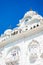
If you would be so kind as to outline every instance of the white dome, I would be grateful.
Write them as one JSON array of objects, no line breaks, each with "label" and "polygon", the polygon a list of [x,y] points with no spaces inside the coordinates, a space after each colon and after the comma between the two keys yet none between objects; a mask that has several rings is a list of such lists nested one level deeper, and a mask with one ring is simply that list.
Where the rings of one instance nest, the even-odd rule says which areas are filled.
[{"label": "white dome", "polygon": [[7,35],[11,35],[12,31],[13,30],[9,29],[5,31],[4,34]]},{"label": "white dome", "polygon": [[34,11],[28,11],[24,16],[24,18],[28,16],[32,16],[38,14]]}]

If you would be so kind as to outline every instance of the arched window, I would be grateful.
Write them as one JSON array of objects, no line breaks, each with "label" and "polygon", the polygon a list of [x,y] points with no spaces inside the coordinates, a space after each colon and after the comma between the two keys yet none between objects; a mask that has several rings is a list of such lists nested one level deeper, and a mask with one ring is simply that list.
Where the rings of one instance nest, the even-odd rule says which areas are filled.
[{"label": "arched window", "polygon": [[33,53],[37,53],[37,48],[39,47],[39,43],[35,40],[32,40],[32,42],[30,42],[28,46],[29,52]]},{"label": "arched window", "polygon": [[28,24],[26,23],[30,20],[29,19],[33,18],[29,16],[25,18],[25,24]]},{"label": "arched window", "polygon": [[[11,65],[9,64],[14,65],[12,64],[17,65],[19,64],[19,59],[20,53],[19,55],[20,51],[20,48],[18,47],[12,47],[8,52],[7,56],[6,57],[7,61],[6,59],[6,65]],[[8,62],[8,60],[9,60],[9,61]]]}]

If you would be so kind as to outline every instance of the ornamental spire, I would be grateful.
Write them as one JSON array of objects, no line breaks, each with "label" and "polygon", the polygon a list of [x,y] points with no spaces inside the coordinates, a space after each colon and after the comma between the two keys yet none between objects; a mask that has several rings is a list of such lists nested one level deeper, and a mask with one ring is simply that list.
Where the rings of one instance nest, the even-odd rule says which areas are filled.
[{"label": "ornamental spire", "polygon": [[12,29],[10,28],[12,28],[11,23],[8,28]]}]

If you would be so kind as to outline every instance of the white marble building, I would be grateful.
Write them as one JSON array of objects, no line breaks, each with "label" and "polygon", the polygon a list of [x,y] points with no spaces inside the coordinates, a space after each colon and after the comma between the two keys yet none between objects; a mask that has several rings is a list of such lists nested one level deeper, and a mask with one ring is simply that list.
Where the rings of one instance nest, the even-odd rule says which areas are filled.
[{"label": "white marble building", "polygon": [[34,11],[28,11],[20,21],[19,19],[19,24],[16,25],[19,26],[13,29],[14,30],[9,29],[4,32],[5,33],[1,35],[0,38],[0,65],[43,65],[43,17],[38,14]]}]

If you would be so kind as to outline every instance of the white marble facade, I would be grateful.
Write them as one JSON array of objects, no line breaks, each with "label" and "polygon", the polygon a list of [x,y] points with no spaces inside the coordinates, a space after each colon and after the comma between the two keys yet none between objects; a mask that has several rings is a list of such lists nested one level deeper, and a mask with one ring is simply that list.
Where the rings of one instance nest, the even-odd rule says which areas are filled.
[{"label": "white marble facade", "polygon": [[0,65],[43,65],[43,17],[38,14],[34,11],[31,11],[27,12],[24,16],[19,22],[20,23],[16,25],[18,25],[18,27],[13,29],[14,30],[9,29],[4,32],[5,33],[1,35],[0,40]]}]

